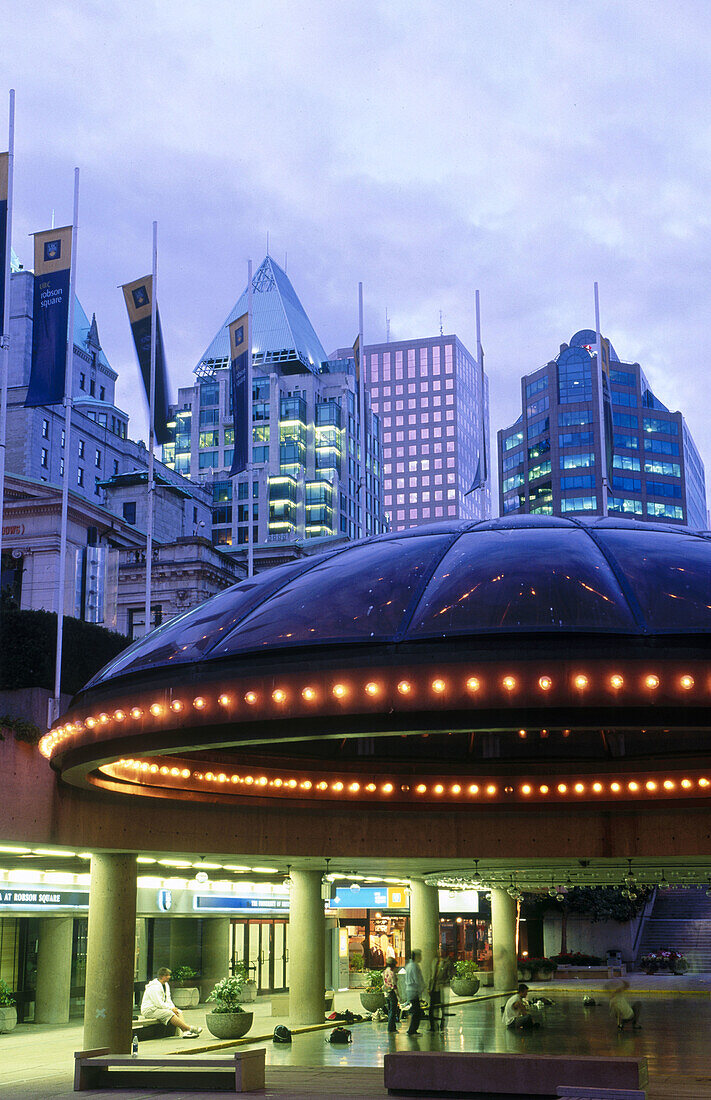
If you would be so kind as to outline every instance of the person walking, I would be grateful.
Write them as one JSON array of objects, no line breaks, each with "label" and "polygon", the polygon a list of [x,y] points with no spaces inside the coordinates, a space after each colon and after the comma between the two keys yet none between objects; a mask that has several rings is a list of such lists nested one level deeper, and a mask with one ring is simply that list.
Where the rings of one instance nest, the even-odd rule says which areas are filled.
[{"label": "person walking", "polygon": [[405,969],[405,987],[406,997],[410,1004],[410,1022],[407,1033],[409,1037],[419,1034],[418,1027],[422,1017],[422,1012],[420,999],[425,989],[425,984],[420,965],[422,954],[420,950],[413,949]]},{"label": "person walking", "polygon": [[143,996],[141,1006],[141,1015],[148,1019],[157,1019],[165,1024],[179,1028],[183,1039],[198,1037],[203,1028],[190,1026],[172,1001],[169,984],[171,973],[169,968],[163,967],[158,970],[157,977],[147,984]]},{"label": "person walking", "polygon": [[383,972],[383,985],[386,996],[386,1002],[388,1017],[388,1032],[398,1032],[397,1024],[399,1012],[398,1007],[397,980],[397,964],[395,958],[391,956],[388,958],[387,963]]},{"label": "person walking", "polygon": [[434,959],[429,986],[429,1030],[433,1032],[436,1030],[436,1017],[439,1012],[439,1031],[444,1030],[445,1024],[445,992],[449,979],[448,959],[444,958],[440,949]]}]

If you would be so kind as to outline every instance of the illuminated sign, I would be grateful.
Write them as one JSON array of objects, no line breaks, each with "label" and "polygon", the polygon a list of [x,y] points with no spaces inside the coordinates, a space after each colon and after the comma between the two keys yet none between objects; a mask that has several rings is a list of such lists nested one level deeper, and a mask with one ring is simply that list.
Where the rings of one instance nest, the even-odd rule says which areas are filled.
[{"label": "illuminated sign", "polygon": [[355,890],[349,887],[339,887],[328,904],[331,909],[377,909],[408,908],[408,899],[405,887],[379,887],[371,888],[365,887]]},{"label": "illuminated sign", "polygon": [[35,907],[39,908],[54,907],[61,907],[88,906],[89,892],[52,890],[45,887],[26,887],[21,889],[0,889],[0,907],[11,907],[22,908]]},{"label": "illuminated sign", "polygon": [[208,895],[195,895],[193,905],[195,909],[212,909],[245,910],[258,912],[289,909],[289,899],[285,897],[225,896]]}]

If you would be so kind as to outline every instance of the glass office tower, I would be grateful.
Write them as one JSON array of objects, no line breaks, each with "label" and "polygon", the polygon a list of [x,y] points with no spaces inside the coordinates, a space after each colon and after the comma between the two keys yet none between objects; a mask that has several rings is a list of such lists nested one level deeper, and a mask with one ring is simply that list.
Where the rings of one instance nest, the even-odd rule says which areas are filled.
[{"label": "glass office tower", "polygon": [[561,348],[555,359],[521,379],[522,414],[514,424],[498,432],[499,503],[501,515],[516,513],[579,515],[601,514],[601,462],[608,462],[611,469],[608,514],[706,529],[707,520],[704,466],[681,412],[672,412],[654,395],[639,364],[621,362],[609,341],[609,398],[606,454],[601,450],[598,378],[594,331],[580,330]]}]

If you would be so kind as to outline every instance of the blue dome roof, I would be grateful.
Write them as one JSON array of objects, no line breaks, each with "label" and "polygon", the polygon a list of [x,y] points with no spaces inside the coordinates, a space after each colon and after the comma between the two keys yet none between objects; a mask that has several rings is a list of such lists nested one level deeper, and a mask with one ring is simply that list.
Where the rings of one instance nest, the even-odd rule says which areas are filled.
[{"label": "blue dome roof", "polygon": [[93,686],[136,672],[234,658],[300,647],[412,643],[529,633],[634,636],[699,634],[711,631],[711,537],[684,529],[612,518],[582,521],[553,517],[517,516],[477,523],[449,522],[414,528],[399,534],[382,536],[267,571],[222,592],[199,607],[176,618],[125,650],[86,686]]}]

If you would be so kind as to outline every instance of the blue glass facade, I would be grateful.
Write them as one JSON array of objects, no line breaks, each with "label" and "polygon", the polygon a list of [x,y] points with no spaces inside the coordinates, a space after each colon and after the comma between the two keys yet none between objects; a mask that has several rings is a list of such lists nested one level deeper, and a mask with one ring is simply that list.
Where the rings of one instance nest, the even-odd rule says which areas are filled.
[{"label": "blue glass facade", "polygon": [[707,521],[704,467],[681,413],[669,411],[652,391],[639,364],[622,363],[609,341],[609,375],[604,381],[608,425],[603,446],[599,421],[598,377],[594,331],[581,329],[561,350],[554,360],[521,380],[522,415],[515,424],[498,433],[500,511],[502,515],[521,513],[566,515],[602,512],[601,470],[609,470],[608,513],[705,529]]}]

